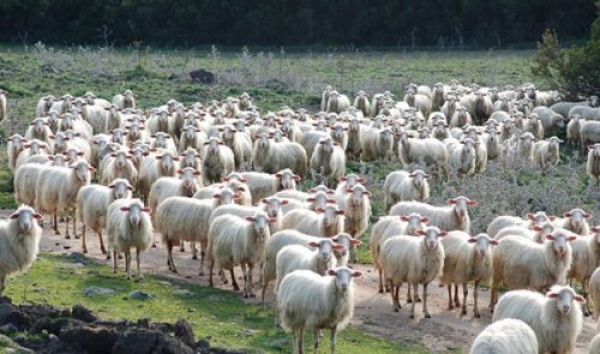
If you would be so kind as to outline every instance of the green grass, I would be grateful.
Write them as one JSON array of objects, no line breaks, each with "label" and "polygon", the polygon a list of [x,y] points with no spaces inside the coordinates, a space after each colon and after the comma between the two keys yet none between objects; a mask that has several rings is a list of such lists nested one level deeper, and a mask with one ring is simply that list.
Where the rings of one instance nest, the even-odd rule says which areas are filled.
[{"label": "green grass", "polygon": [[[174,322],[180,319],[185,319],[191,324],[198,339],[211,336],[210,345],[231,348],[242,348],[249,353],[270,353],[289,352],[291,348],[288,334],[274,326],[273,309],[264,310],[258,305],[247,305],[235,294],[229,291],[207,288],[166,278],[150,275],[140,282],[126,281],[122,272],[114,274],[109,266],[99,264],[87,258],[42,254],[27,273],[13,278],[8,282],[6,294],[17,304],[31,303],[52,305],[61,307],[70,308],[75,304],[81,304],[91,309],[102,318],[122,318],[132,320],[150,317],[153,322]],[[338,340],[338,352],[349,353],[423,353],[419,349],[409,345],[405,346],[391,343],[365,334],[359,330],[350,327],[340,333]],[[91,286],[97,286],[116,290],[115,295],[94,295],[87,298],[84,294],[84,289]],[[152,295],[153,299],[144,301],[128,299],[126,295],[137,289]],[[329,347],[328,335],[325,335],[321,344],[324,349]]]}]

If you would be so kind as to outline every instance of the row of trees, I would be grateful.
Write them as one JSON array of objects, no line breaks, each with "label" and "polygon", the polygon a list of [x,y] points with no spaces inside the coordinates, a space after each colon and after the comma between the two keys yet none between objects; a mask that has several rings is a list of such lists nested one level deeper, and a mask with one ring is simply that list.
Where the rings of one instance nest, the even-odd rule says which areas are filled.
[{"label": "row of trees", "polygon": [[593,0],[429,0],[425,1],[403,0],[344,0],[334,1],[310,0],[94,0],[1,0],[0,5],[0,41],[32,43],[38,41],[62,44],[74,43],[124,45],[137,41],[152,45],[180,46],[205,44],[232,45],[347,45],[368,46],[437,47],[506,48],[516,45],[534,43],[546,28],[554,28],[563,39],[574,40],[586,38],[595,14]]}]

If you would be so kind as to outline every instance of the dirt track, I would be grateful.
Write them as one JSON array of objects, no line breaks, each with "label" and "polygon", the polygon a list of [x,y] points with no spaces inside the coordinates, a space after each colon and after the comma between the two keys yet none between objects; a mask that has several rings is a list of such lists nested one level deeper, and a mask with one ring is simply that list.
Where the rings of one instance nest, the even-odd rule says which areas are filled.
[{"label": "dirt track", "polygon": [[[357,298],[353,325],[369,333],[380,336],[395,342],[417,342],[429,349],[434,353],[442,353],[459,348],[466,353],[473,340],[482,329],[491,322],[491,313],[487,307],[489,300],[489,292],[484,288],[480,295],[481,318],[475,319],[472,314],[472,288],[469,292],[468,313],[465,317],[460,315],[460,309],[447,310],[447,295],[445,289],[439,287],[437,281],[429,286],[428,308],[432,319],[423,319],[421,302],[417,304],[414,321],[409,318],[410,304],[405,305],[406,293],[406,284],[401,291],[402,308],[399,313],[393,313],[389,294],[379,294],[377,290],[378,286],[377,274],[373,267],[368,265],[355,265],[355,269],[361,270],[364,276],[357,281]],[[56,236],[52,231],[45,229],[41,247],[42,251],[67,253],[81,251],[81,240],[67,240],[62,236]],[[198,277],[199,262],[191,259],[191,252],[181,253],[177,251],[174,255],[180,278],[208,286],[207,277]],[[142,265],[146,272],[173,276],[166,266],[166,251],[158,241],[158,247],[142,254]],[[589,342],[595,334],[595,324],[591,318],[585,318],[583,332],[578,338],[575,354],[587,353],[586,348]],[[88,232],[87,242],[89,251],[88,256],[102,260],[106,258],[100,252],[97,238],[93,232]],[[273,304],[274,298],[272,292],[268,291],[267,301]],[[230,291],[232,287],[222,285],[218,279],[216,285]],[[249,303],[259,304],[258,299],[250,299]],[[241,271],[237,269],[236,276],[240,275]],[[156,240],[160,239],[159,235],[155,234]],[[62,231],[65,225],[61,223]]]}]

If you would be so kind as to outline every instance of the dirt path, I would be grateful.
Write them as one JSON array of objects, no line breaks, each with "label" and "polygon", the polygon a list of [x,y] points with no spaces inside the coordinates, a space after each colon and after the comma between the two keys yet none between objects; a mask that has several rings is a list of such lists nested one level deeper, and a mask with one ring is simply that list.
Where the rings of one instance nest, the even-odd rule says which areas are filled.
[{"label": "dirt path", "polygon": [[[402,308],[399,313],[393,313],[389,294],[379,294],[377,290],[378,285],[377,274],[373,267],[368,265],[358,265],[354,268],[361,270],[364,276],[358,280],[356,305],[353,325],[369,333],[380,336],[395,342],[404,342],[417,343],[426,347],[433,353],[443,353],[459,347],[465,354],[473,340],[482,329],[491,322],[491,313],[487,308],[489,293],[486,288],[482,290],[480,296],[480,307],[482,316],[479,320],[472,317],[472,288],[469,293],[468,315],[462,317],[459,310],[447,311],[447,291],[434,282],[429,288],[428,306],[432,319],[424,319],[422,313],[422,304],[418,303],[416,309],[416,319],[412,320],[408,317],[410,307],[405,305],[406,293],[406,284],[401,291]],[[207,277],[198,276],[199,261],[192,260],[190,252],[182,253],[178,251],[173,254],[181,278],[207,286]],[[45,229],[41,247],[45,252],[67,253],[81,251],[81,240],[67,240]],[[146,272],[173,276],[166,266],[166,251],[158,241],[158,247],[142,254],[142,265]],[[583,333],[578,337],[576,354],[587,353],[586,348],[591,339],[595,334],[595,325],[592,319],[585,317]],[[88,256],[102,260],[106,258],[100,252],[97,238],[93,232],[88,232]],[[272,291],[268,291],[267,301],[273,305],[274,299]],[[216,285],[230,291],[230,287],[221,285],[217,277]],[[246,302],[258,304],[259,300],[253,299]],[[1,212],[0,216],[8,216],[8,212]],[[120,266],[121,272],[124,266],[121,261]],[[160,240],[159,234],[155,234],[156,239]],[[242,272],[238,269],[236,275]]]}]

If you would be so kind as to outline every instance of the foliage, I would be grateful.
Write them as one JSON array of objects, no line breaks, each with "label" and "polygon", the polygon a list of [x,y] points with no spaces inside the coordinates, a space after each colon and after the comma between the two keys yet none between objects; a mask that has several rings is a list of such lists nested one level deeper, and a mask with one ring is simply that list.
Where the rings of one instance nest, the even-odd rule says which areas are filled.
[{"label": "foliage", "polygon": [[[568,100],[581,100],[584,96],[597,95],[600,88],[600,67],[598,63],[600,59],[600,16],[594,22],[590,39],[585,46],[577,46],[565,49],[560,47],[556,31],[546,30],[542,36],[542,41],[538,43],[538,49],[531,68],[533,75],[546,79],[552,88],[561,92]],[[598,13],[600,14],[600,0],[598,6]]]}]

